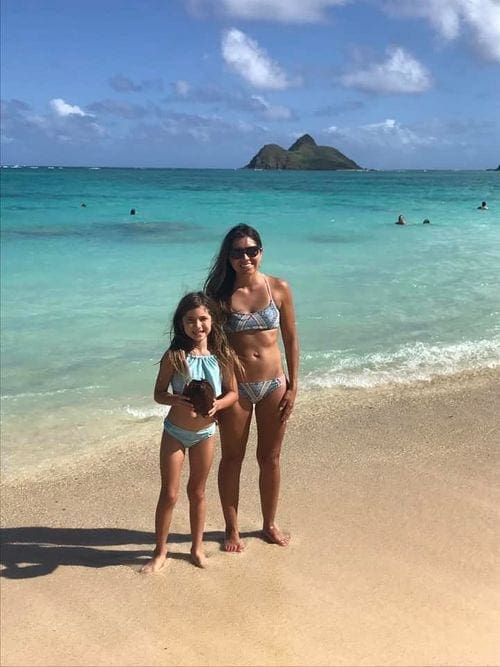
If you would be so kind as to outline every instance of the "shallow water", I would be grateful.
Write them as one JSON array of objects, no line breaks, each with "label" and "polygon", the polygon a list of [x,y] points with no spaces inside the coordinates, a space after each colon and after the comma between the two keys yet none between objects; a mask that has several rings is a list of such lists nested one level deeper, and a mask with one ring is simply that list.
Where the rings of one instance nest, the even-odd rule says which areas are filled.
[{"label": "shallow water", "polygon": [[[132,439],[136,422],[160,416],[165,411],[151,400],[156,363],[168,343],[169,318],[182,292],[200,287],[225,230],[239,221],[253,225],[261,232],[265,248],[263,270],[287,279],[293,288],[301,346],[301,388],[321,386],[372,386],[388,382],[407,382],[500,364],[500,294],[497,271],[500,261],[500,201],[497,172],[263,172],[222,170],[40,169],[2,169],[2,375],[3,465],[9,472],[90,447],[105,447],[119,434]],[[393,225],[401,212],[410,224],[404,227]],[[489,211],[476,210],[481,200],[488,200]]]}]

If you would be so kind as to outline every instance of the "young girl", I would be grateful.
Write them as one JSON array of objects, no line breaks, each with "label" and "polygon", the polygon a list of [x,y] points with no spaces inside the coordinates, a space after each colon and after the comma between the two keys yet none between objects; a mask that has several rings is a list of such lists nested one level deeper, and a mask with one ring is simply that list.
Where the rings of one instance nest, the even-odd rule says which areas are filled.
[{"label": "young girl", "polygon": [[[165,420],[160,453],[161,489],[155,515],[156,547],[152,557],[142,568],[142,572],[152,573],[160,570],[167,558],[167,541],[172,515],[178,496],[181,472],[187,450],[189,458],[190,471],[187,489],[190,508],[190,521],[192,537],[191,561],[200,568],[206,564],[202,541],[206,511],[205,486],[214,455],[214,435],[216,428],[214,415],[237,401],[237,387],[234,372],[234,356],[228,345],[220,320],[217,305],[201,291],[184,295],[177,307],[173,319],[171,344],[161,360],[153,396],[156,402],[172,406]],[[190,379],[210,381],[216,397],[207,417],[194,412],[190,399],[182,393]]]}]

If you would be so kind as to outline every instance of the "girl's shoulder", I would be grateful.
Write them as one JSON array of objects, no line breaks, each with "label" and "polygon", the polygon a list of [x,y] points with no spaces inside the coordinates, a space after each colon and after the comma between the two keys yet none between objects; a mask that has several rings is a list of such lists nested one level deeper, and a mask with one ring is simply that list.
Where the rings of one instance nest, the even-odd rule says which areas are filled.
[{"label": "girl's shoulder", "polygon": [[185,361],[187,357],[185,351],[181,349],[176,349],[168,348],[164,353],[159,363],[168,363],[174,365],[176,360]]}]

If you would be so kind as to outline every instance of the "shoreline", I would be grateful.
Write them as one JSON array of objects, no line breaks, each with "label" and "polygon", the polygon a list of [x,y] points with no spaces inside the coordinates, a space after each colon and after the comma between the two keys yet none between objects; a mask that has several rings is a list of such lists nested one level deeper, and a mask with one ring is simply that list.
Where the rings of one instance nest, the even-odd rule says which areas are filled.
[{"label": "shoreline", "polygon": [[494,370],[410,385],[348,391],[322,391],[299,398],[283,450],[282,494],[277,518],[281,527],[292,532],[292,543],[285,550],[262,541],[253,430],[242,475],[240,513],[246,549],[240,556],[220,552],[223,524],[217,496],[215,462],[207,486],[208,508],[205,541],[209,567],[203,571],[189,564],[190,535],[184,484],[174,513],[167,565],[158,575],[139,575],[139,569],[153,547],[153,514],[159,488],[158,459],[159,430],[155,424],[150,441],[106,455],[92,465],[70,468],[65,475],[5,485],[2,494],[2,665],[292,665],[491,665],[500,663],[496,634],[500,599],[494,564],[500,546],[498,532],[498,415],[500,411],[500,371]]},{"label": "shoreline", "polygon": [[[44,462],[36,466],[28,464],[18,471],[6,470],[2,465],[1,476],[3,486],[7,488],[37,482],[42,483],[46,480],[62,479],[80,474],[82,469],[91,468],[96,471],[110,466],[116,458],[133,460],[149,451],[159,443],[164,415],[157,414],[134,420],[115,416],[114,429],[118,434],[101,449],[99,443],[73,454],[61,454],[54,460]],[[317,387],[299,388],[296,405],[298,410],[311,410],[314,415],[314,406],[318,401],[335,406],[335,410],[350,409],[366,400],[390,400],[398,396],[413,396],[423,392],[446,392],[459,391],[464,382],[473,388],[500,377],[500,367],[463,371],[449,375],[435,375],[428,379],[380,384],[372,386],[347,387],[340,385],[322,389]],[[165,406],[152,405],[159,410]],[[288,428],[293,427],[294,419]]]}]

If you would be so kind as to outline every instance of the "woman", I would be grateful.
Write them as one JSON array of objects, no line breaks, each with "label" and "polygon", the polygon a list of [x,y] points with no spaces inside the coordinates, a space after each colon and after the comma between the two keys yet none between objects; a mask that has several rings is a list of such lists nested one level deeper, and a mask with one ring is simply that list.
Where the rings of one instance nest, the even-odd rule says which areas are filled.
[{"label": "woman", "polygon": [[[240,552],[245,547],[239,535],[238,518],[239,482],[254,406],[257,426],[257,458],[260,470],[259,483],[264,535],[269,542],[286,547],[290,538],[275,525],[280,483],[280,454],[287,421],[292,411],[297,391],[299,351],[291,291],[286,282],[276,277],[267,276],[260,272],[263,250],[260,236],[254,228],[241,224],[232,228],[226,235],[205,283],[205,292],[219,302],[226,316],[226,329],[230,343],[241,361],[242,373],[237,371],[239,400],[226,410],[220,419],[220,432],[222,451],[219,473],[219,490],[226,526],[225,551]],[[278,341],[280,330],[284,346],[288,378],[284,374]]]}]

